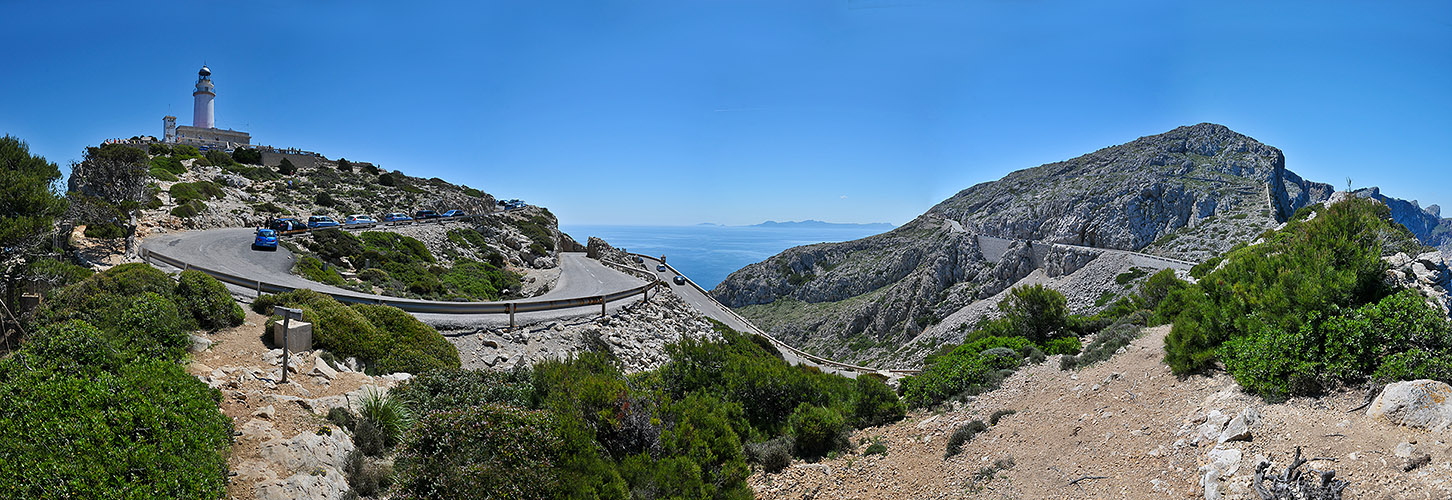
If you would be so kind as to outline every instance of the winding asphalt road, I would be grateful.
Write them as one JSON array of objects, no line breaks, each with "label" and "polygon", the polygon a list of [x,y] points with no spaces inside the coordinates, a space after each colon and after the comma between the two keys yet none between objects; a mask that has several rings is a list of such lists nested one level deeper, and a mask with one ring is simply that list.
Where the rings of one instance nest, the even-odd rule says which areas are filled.
[{"label": "winding asphalt road", "polygon": [[[275,252],[251,249],[255,229],[249,228],[224,228],[158,235],[142,241],[143,248],[201,267],[276,284],[319,291],[402,301],[408,300],[373,295],[314,282],[290,273],[297,256],[281,246]],[[645,280],[607,267],[580,252],[559,253],[560,276],[551,291],[532,299],[555,299],[597,296],[644,285]],[[508,325],[508,315],[462,315],[427,313],[415,313],[418,319],[442,328],[490,327]],[[560,310],[517,313],[517,323],[528,323],[599,314],[598,305]],[[623,300],[608,304],[607,310],[616,309],[630,302]]]}]

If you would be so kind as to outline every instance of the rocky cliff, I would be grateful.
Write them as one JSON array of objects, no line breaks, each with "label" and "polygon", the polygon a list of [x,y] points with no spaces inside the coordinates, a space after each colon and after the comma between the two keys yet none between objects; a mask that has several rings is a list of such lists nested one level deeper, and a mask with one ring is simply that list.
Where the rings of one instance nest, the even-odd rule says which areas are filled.
[{"label": "rocky cliff", "polygon": [[734,272],[710,294],[785,340],[810,351],[845,360],[889,363],[907,358],[897,348],[969,304],[992,297],[1039,268],[1050,277],[1072,274],[1096,258],[1091,254],[1060,250],[1037,256],[1024,244],[1015,244],[986,258],[976,235],[1137,251],[1191,260],[1214,256],[1286,220],[1299,208],[1328,199],[1333,190],[1330,185],[1306,181],[1287,169],[1281,151],[1219,125],[1209,123],[1179,128],[1068,160],[1013,172],[1002,179],[973,186],[945,200],[911,222],[887,233],[849,242],[800,246]]},{"label": "rocky cliff", "polygon": [[1441,218],[1440,206],[1434,204],[1423,209],[1416,200],[1408,201],[1383,195],[1377,186],[1355,190],[1352,194],[1381,201],[1389,207],[1393,220],[1407,227],[1423,244],[1434,247],[1452,244],[1452,218]]}]

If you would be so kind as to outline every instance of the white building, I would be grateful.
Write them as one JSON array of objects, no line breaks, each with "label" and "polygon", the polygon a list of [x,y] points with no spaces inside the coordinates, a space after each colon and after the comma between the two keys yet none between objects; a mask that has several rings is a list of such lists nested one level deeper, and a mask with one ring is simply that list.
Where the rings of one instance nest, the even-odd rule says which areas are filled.
[{"label": "white building", "polygon": [[200,70],[193,94],[194,98],[194,117],[192,126],[176,126],[176,116],[164,116],[164,140],[169,143],[192,145],[202,149],[213,149],[232,150],[240,146],[250,145],[250,136],[247,132],[215,128],[214,106],[213,101],[216,95],[209,68],[204,65]]}]

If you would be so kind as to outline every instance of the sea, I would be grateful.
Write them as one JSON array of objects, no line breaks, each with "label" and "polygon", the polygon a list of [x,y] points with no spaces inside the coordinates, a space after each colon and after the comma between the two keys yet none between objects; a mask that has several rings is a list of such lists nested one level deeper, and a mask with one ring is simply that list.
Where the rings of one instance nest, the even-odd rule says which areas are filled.
[{"label": "sea", "polygon": [[840,224],[815,226],[786,224],[766,226],[733,226],[711,225],[679,226],[565,225],[560,225],[561,230],[583,245],[591,235],[603,239],[615,247],[646,255],[664,256],[673,267],[710,291],[731,273],[750,264],[762,261],[789,248],[816,243],[849,241],[889,231],[891,227],[880,224]]}]

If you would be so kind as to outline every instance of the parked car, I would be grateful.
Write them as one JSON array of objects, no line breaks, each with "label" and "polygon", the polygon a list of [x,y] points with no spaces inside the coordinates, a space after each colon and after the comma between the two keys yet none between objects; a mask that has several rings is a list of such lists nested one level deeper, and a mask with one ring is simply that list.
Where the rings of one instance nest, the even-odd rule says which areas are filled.
[{"label": "parked car", "polygon": [[676,285],[683,285],[686,283],[686,279],[681,275],[676,275],[673,280]]},{"label": "parked car", "polygon": [[293,218],[277,218],[270,221],[267,227],[281,234],[288,234],[294,232],[306,231],[307,227],[304,223],[297,219]]},{"label": "parked car", "polygon": [[644,259],[643,258],[639,256],[635,256],[633,259],[635,263],[643,263]]},{"label": "parked car", "polygon": [[433,210],[420,210],[414,213],[414,218],[419,220],[426,219],[438,218],[441,216]]},{"label": "parked car", "polygon": [[252,245],[253,250],[264,249],[276,250],[278,245],[277,232],[272,229],[262,228],[257,228],[254,241]]},{"label": "parked car", "polygon": [[659,264],[656,268],[658,272],[665,272],[667,271],[667,267],[663,264]]},{"label": "parked car", "polygon": [[388,213],[383,216],[383,221],[387,222],[412,221],[413,219],[404,213],[396,212],[391,212],[393,213]]},{"label": "parked car", "polygon": [[315,229],[333,227],[339,226],[339,223],[327,216],[310,216],[308,220],[307,227],[311,229]]},{"label": "parked car", "polygon": [[362,214],[354,214],[347,217],[344,222],[346,224],[370,224],[375,223],[378,221],[370,216]]},{"label": "parked car", "polygon": [[453,210],[449,210],[445,212],[440,216],[444,217],[460,217],[469,215],[462,210],[454,209]]}]

